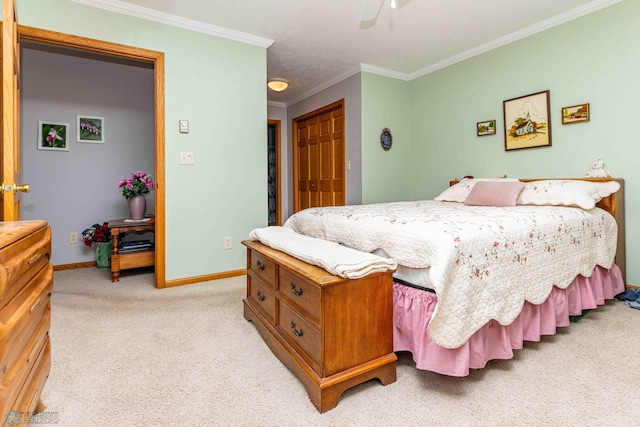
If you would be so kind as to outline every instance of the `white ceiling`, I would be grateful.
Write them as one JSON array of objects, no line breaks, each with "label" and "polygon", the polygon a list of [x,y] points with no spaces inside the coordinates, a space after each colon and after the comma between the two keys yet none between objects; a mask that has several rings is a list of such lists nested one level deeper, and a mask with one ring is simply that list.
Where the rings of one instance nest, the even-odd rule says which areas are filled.
[{"label": "white ceiling", "polygon": [[269,101],[290,105],[357,72],[361,69],[408,80],[472,56],[601,9],[623,0],[397,0],[398,9],[391,9],[389,0],[385,0],[375,21],[364,23],[359,20],[366,2],[375,0],[88,0],[72,0],[77,2],[215,34],[267,47],[267,78],[285,78],[291,86],[283,93],[268,92]]}]

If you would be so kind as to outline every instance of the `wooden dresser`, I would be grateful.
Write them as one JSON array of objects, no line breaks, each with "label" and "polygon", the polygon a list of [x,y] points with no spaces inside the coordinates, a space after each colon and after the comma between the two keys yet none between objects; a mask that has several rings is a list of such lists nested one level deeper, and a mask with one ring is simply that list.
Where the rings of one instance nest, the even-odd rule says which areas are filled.
[{"label": "wooden dresser", "polygon": [[46,221],[17,221],[0,223],[0,425],[5,425],[10,413],[33,413],[38,405],[41,391],[50,372],[51,358],[49,334],[50,322],[50,298],[53,287],[53,269],[50,261],[51,245],[51,231]]},{"label": "wooden dresser", "polygon": [[377,377],[385,386],[396,381],[396,356],[393,352],[392,272],[378,273],[359,279],[343,279],[257,242],[242,241],[247,248],[247,298],[243,300],[245,318],[253,322],[268,346],[281,361],[300,378],[307,390],[310,399],[321,413],[336,407],[344,390]]}]

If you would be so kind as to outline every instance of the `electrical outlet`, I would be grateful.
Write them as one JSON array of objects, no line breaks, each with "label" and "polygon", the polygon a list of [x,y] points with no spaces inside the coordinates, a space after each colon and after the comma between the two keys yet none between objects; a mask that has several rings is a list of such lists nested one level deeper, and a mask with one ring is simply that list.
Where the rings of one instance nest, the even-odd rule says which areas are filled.
[{"label": "electrical outlet", "polygon": [[72,244],[78,243],[78,233],[76,232],[70,232],[69,235],[69,243]]},{"label": "electrical outlet", "polygon": [[232,249],[232,238],[231,236],[228,236],[224,237],[224,248],[225,250],[230,249]]}]

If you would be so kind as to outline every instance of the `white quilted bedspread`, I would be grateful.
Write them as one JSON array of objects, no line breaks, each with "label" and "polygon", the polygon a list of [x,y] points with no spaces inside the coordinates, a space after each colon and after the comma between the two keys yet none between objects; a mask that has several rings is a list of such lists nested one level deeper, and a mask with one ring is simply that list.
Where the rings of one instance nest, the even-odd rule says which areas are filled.
[{"label": "white quilted bedspread", "polygon": [[547,298],[553,287],[566,288],[578,274],[588,277],[596,265],[611,268],[617,246],[617,226],[614,218],[602,209],[583,210],[578,208],[560,207],[520,206],[506,208],[467,206],[463,204],[428,200],[351,206],[312,208],[294,214],[283,226],[302,234],[340,243],[367,253],[381,248],[400,265],[416,268],[430,268],[430,278],[438,298],[438,305],[432,317],[428,331],[430,339],[445,348],[457,348],[466,342],[472,334],[492,318],[504,325],[512,323],[519,313],[525,300],[538,305]]}]

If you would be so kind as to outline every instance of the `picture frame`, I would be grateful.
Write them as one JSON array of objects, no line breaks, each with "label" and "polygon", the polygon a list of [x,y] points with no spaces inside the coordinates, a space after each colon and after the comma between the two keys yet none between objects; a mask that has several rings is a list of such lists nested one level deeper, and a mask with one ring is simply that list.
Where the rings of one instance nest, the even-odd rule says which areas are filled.
[{"label": "picture frame", "polygon": [[82,143],[87,143],[100,144],[105,142],[104,126],[105,124],[104,117],[100,117],[84,115],[77,115],[77,124],[76,128],[77,132],[77,142]]},{"label": "picture frame", "polygon": [[568,124],[575,123],[586,122],[590,121],[590,107],[589,103],[586,103],[562,108],[562,124]]},{"label": "picture frame", "polygon": [[488,121],[477,122],[476,128],[477,132],[477,136],[483,136],[492,135],[496,134],[496,120],[486,120]]},{"label": "picture frame", "polygon": [[69,151],[68,132],[70,124],[51,121],[38,121],[37,142],[37,149],[47,151]]},{"label": "picture frame", "polygon": [[550,91],[547,90],[503,101],[505,151],[509,151],[530,148],[548,147],[552,145],[552,140],[550,108]]}]

